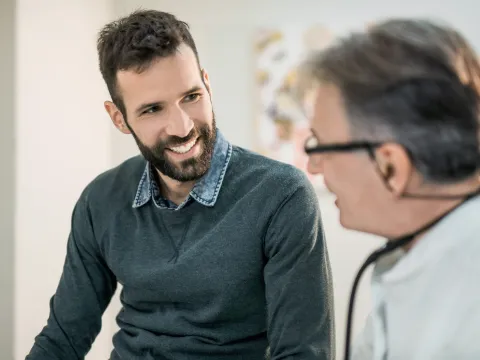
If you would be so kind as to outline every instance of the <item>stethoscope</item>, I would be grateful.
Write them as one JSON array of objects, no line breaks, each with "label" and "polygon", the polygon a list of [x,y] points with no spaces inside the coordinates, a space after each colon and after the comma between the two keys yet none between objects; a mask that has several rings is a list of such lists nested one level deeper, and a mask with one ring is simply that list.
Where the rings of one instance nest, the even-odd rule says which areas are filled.
[{"label": "stethoscope", "polygon": [[345,348],[344,359],[346,360],[350,360],[351,331],[352,326],[355,296],[361,277],[368,266],[377,261],[382,256],[408,244],[410,242],[418,235],[431,228],[464,203],[474,197],[480,194],[480,189],[467,194],[459,195],[441,195],[425,196],[421,195],[411,196],[409,197],[420,197],[432,199],[440,199],[444,200],[451,199],[463,199],[460,203],[445,213],[410,234],[394,239],[390,240],[382,247],[371,253],[360,267],[354,279],[350,295],[348,309],[346,328]]}]

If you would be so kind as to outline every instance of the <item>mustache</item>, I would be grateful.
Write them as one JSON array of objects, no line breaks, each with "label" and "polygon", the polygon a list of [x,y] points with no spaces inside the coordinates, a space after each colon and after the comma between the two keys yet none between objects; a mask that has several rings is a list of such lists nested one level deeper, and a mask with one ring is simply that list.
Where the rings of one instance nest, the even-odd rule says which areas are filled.
[{"label": "mustache", "polygon": [[162,150],[166,148],[178,146],[184,144],[188,142],[199,135],[197,130],[194,127],[187,136],[183,137],[173,136],[171,136],[160,143],[156,146],[157,149]]}]

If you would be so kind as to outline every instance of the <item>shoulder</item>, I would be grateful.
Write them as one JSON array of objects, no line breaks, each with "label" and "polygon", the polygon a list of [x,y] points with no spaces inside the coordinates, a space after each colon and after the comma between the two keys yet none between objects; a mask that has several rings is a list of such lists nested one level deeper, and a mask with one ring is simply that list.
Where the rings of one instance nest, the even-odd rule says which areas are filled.
[{"label": "shoulder", "polygon": [[312,189],[311,183],[304,172],[294,166],[272,159],[252,151],[236,146],[233,147],[231,165],[230,163],[231,171],[237,175],[242,174],[242,176],[256,183],[260,183],[266,185],[274,185],[277,190],[286,190],[287,193],[295,189],[302,188]]},{"label": "shoulder", "polygon": [[142,156],[140,155],[130,158],[119,165],[100,174],[89,183],[84,190],[81,197],[90,206],[96,207],[101,204],[105,206],[113,205],[113,203],[128,202],[132,203],[134,199],[140,180],[145,169],[146,163]]},{"label": "shoulder", "polygon": [[88,227],[91,227],[95,236],[101,236],[98,234],[103,234],[110,221],[116,218],[121,211],[131,209],[138,185],[141,179],[146,163],[142,156],[137,156],[129,159],[117,166],[102,173],[93,179],[85,188],[77,201],[72,214],[72,219],[77,225],[82,224]]},{"label": "shoulder", "polygon": [[234,145],[232,155],[222,187],[223,194],[230,194],[228,202],[242,203],[246,199],[247,207],[262,209],[264,214],[272,214],[278,211],[287,202],[292,206],[304,209],[308,208],[312,214],[318,212],[318,204],[316,200],[316,194],[311,182],[303,171],[291,165],[277,161],[249,150]]}]

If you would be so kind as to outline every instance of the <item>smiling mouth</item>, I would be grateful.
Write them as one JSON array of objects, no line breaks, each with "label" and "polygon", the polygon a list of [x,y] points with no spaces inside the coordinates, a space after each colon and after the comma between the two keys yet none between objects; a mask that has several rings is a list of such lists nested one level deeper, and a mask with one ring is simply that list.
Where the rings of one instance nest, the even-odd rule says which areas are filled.
[{"label": "smiling mouth", "polygon": [[172,151],[172,152],[180,154],[184,154],[191,150],[195,145],[197,142],[198,138],[194,138],[188,142],[179,146],[173,147],[168,147],[167,149]]}]

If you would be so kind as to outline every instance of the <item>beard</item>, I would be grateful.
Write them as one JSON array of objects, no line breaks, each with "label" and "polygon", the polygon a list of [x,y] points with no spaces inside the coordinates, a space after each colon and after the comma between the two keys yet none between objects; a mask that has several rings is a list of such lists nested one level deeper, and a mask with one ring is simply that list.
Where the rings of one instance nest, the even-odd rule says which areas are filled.
[{"label": "beard", "polygon": [[[143,157],[162,174],[170,178],[180,182],[184,182],[195,181],[201,178],[207,172],[210,167],[211,161],[213,154],[216,136],[216,125],[214,113],[212,115],[212,125],[205,124],[200,127],[194,127],[186,137],[171,136],[166,139],[159,140],[153,147],[149,147],[142,143],[133,131],[130,130]],[[168,148],[174,147],[188,142],[197,137],[197,144],[203,147],[198,156],[187,159],[180,162],[175,162],[170,160],[166,152]]]}]

